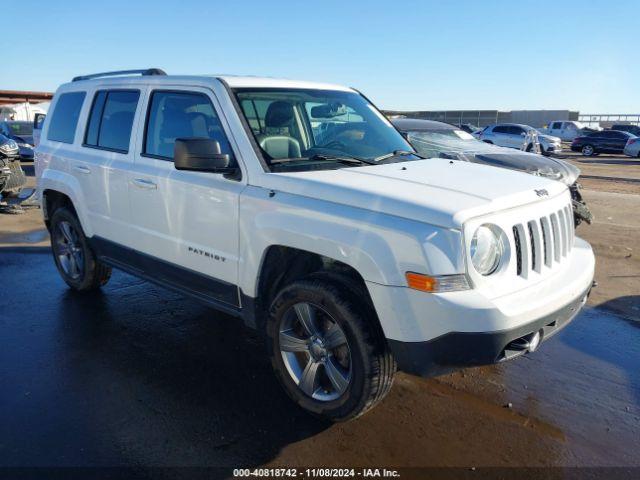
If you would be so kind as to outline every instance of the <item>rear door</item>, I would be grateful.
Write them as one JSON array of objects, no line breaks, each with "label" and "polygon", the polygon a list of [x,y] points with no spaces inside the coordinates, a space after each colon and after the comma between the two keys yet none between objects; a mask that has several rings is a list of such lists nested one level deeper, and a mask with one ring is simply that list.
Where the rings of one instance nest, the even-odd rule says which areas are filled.
[{"label": "rear door", "polygon": [[87,210],[94,230],[94,235],[116,242],[126,244],[130,236],[130,212],[127,183],[129,170],[133,163],[133,148],[136,138],[133,126],[137,117],[141,115],[140,100],[143,92],[142,88],[99,88],[92,93],[91,105],[83,135],[81,153],[76,159],[73,166],[74,173],[83,183],[86,193]]},{"label": "rear door", "polygon": [[169,89],[153,88],[148,92],[145,107],[146,119],[139,124],[140,136],[136,150],[135,165],[129,176],[129,189],[133,222],[131,246],[152,258],[156,269],[155,274],[168,283],[181,282],[181,287],[212,296],[215,301],[234,306],[239,306],[237,286],[239,239],[238,223],[239,195],[245,185],[244,180],[230,179],[220,174],[176,170],[173,161],[173,149],[176,138],[211,138],[219,141],[223,153],[234,155],[239,150],[231,146],[228,126],[213,92],[205,88],[189,87],[173,87]]}]

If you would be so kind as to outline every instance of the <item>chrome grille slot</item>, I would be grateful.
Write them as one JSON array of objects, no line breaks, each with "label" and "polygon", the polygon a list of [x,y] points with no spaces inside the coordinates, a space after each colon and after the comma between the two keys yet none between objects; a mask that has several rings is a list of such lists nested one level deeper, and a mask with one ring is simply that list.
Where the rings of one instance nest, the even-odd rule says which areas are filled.
[{"label": "chrome grille slot", "polygon": [[555,213],[550,215],[550,220],[552,233],[553,243],[553,257],[556,262],[560,262],[561,249],[559,227],[558,219]]},{"label": "chrome grille slot", "polygon": [[564,214],[562,210],[559,210],[557,213],[559,223],[560,233],[561,249],[562,257],[566,257],[567,253],[567,246],[568,242],[567,235],[566,223]]},{"label": "chrome grille slot", "polygon": [[573,213],[571,206],[566,206],[564,210],[567,217],[567,225],[569,234],[568,237],[569,238],[568,253],[572,250],[574,242],[575,231],[575,227]]},{"label": "chrome grille slot", "polygon": [[535,221],[529,221],[528,224],[528,229],[531,248],[531,266],[532,270],[539,273],[541,271],[543,250],[542,244],[541,235],[538,223]]},{"label": "chrome grille slot", "polygon": [[542,235],[544,251],[544,263],[547,267],[551,267],[553,251],[552,246],[552,242],[550,234],[551,230],[549,219],[545,217],[540,218],[540,223]]},{"label": "chrome grille slot", "polygon": [[517,226],[513,226],[513,231],[515,247],[516,259],[516,271],[517,275],[521,275],[522,271],[522,257],[521,244],[519,232]]},{"label": "chrome grille slot", "polygon": [[522,224],[518,224],[513,227],[514,240],[516,252],[516,261],[517,259],[516,269],[517,275],[527,279],[531,264],[530,261],[530,244],[528,240],[528,234],[525,230]]}]

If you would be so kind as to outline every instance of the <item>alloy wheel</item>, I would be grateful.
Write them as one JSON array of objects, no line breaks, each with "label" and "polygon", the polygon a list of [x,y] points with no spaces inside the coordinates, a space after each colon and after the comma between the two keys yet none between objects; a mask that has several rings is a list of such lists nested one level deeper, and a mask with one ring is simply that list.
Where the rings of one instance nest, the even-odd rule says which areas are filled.
[{"label": "alloy wheel", "polygon": [[66,275],[75,280],[82,276],[84,269],[84,259],[83,252],[78,233],[69,221],[62,221],[56,224],[54,240],[55,252],[60,265]]},{"label": "alloy wheel", "polygon": [[593,147],[591,145],[587,145],[583,147],[582,152],[585,156],[589,156],[593,155],[594,151]]},{"label": "alloy wheel", "polygon": [[290,376],[304,394],[318,401],[331,401],[340,397],[348,388],[352,375],[351,355],[347,338],[343,330],[331,315],[319,306],[309,303],[297,303],[285,312],[280,326],[278,343],[283,361]]}]

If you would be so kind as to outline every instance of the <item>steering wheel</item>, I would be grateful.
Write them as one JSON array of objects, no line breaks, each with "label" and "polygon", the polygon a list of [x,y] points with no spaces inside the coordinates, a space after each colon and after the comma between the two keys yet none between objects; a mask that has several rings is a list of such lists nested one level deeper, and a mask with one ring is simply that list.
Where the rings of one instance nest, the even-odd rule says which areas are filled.
[{"label": "steering wheel", "polygon": [[346,147],[346,144],[343,142],[338,140],[333,140],[323,145],[316,146],[316,149],[317,148],[338,149],[340,150]]}]

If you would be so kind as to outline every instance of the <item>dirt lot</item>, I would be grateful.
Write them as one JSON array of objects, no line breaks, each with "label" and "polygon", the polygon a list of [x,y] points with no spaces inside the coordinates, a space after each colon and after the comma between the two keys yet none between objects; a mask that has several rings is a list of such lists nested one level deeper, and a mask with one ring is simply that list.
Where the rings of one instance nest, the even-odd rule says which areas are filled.
[{"label": "dirt lot", "polygon": [[594,223],[577,229],[596,249],[598,283],[585,310],[571,325],[536,353],[506,364],[472,369],[432,379],[420,379],[400,374],[390,395],[378,408],[353,423],[331,425],[312,419],[293,406],[278,387],[265,361],[261,340],[224,315],[125,274],[117,273],[101,294],[85,298],[68,291],[56,275],[38,210],[18,216],[0,216],[0,267],[5,284],[11,278],[11,294],[0,297],[0,323],[5,347],[0,350],[0,466],[99,465],[296,466],[640,466],[640,161],[605,155],[590,159],[572,155],[568,158],[583,170],[584,195],[595,216]]}]

